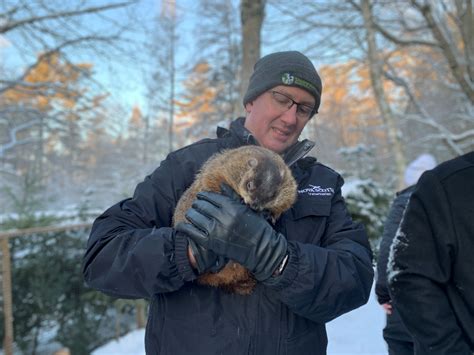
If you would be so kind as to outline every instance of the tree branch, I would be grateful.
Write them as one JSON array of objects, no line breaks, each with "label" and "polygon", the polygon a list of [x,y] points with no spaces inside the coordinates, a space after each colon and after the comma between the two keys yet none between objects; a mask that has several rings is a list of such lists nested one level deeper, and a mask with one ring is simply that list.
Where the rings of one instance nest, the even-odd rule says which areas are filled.
[{"label": "tree branch", "polygon": [[[374,29],[378,32],[385,38],[391,42],[401,46],[416,46],[418,45],[434,47],[438,47],[438,44],[435,42],[418,39],[412,39],[408,40],[400,38],[400,36],[392,33],[387,30],[378,22],[373,19],[373,23]],[[362,8],[355,1],[349,0],[349,3],[358,11],[362,14]]]},{"label": "tree branch", "polygon": [[403,88],[410,101],[414,106],[418,114],[407,115],[409,118],[416,121],[430,126],[434,128],[441,133],[437,135],[437,138],[442,139],[452,151],[459,155],[463,152],[456,143],[456,139],[462,135],[456,135],[451,132],[445,127],[436,122],[428,113],[419,103],[408,84],[404,79],[395,76],[385,71],[384,74],[385,77],[393,82],[397,85]]},{"label": "tree branch", "polygon": [[[132,4],[137,1],[130,1],[128,2],[124,2],[102,6],[95,7],[91,7],[80,10],[59,12],[51,14],[47,14],[42,16],[36,16],[15,21],[11,23],[7,22],[0,26],[0,34],[6,33],[18,27],[43,21],[62,18],[80,16],[85,14],[94,13],[105,11],[118,8],[127,6]],[[19,9],[15,8],[6,13],[11,15]]]},{"label": "tree branch", "polygon": [[0,145],[0,157],[3,157],[6,151],[16,146],[39,141],[38,139],[32,138],[27,138],[18,140],[16,136],[19,131],[29,128],[35,125],[40,123],[40,120],[33,120],[17,126],[11,129],[9,132],[10,141],[8,143]]},{"label": "tree branch", "polygon": [[451,72],[465,94],[472,104],[474,104],[474,88],[472,83],[468,81],[468,75],[463,70],[457,59],[456,50],[446,36],[433,15],[432,7],[427,3],[422,5],[415,0],[411,0],[412,4],[417,8],[418,8],[424,17],[434,37],[439,43],[441,49],[449,65]]}]

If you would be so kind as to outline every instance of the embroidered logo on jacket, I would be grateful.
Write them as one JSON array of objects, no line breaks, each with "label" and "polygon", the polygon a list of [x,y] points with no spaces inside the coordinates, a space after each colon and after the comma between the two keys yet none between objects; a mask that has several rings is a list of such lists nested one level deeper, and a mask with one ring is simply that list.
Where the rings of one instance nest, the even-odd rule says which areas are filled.
[{"label": "embroidered logo on jacket", "polygon": [[327,188],[322,188],[321,186],[309,185],[310,186],[300,190],[298,190],[298,194],[306,194],[310,196],[332,196],[334,193],[334,189],[329,187]]}]

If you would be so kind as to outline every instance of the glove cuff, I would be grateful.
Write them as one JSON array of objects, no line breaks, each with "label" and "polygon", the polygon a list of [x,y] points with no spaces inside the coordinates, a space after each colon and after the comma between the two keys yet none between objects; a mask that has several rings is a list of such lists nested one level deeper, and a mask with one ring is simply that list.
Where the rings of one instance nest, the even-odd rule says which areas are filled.
[{"label": "glove cuff", "polygon": [[179,232],[175,232],[174,239],[175,254],[177,269],[184,281],[191,281],[196,280],[197,276],[192,267],[187,254],[188,250],[188,241],[187,237],[183,234]]}]

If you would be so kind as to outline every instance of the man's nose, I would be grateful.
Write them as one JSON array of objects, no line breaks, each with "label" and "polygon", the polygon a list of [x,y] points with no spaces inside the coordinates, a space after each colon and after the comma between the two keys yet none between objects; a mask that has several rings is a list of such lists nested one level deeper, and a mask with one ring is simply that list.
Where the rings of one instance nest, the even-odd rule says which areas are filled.
[{"label": "man's nose", "polygon": [[288,125],[292,125],[296,124],[297,120],[296,114],[297,106],[296,104],[293,104],[290,108],[281,115],[281,120],[285,122]]}]

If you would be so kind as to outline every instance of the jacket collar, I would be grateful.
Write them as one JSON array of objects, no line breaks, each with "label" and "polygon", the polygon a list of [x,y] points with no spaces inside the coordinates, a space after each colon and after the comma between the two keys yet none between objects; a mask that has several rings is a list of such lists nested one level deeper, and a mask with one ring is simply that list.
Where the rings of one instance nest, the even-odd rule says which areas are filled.
[{"label": "jacket collar", "polygon": [[241,145],[258,145],[257,141],[249,130],[244,127],[245,117],[240,117],[231,122],[229,129],[224,128],[218,126],[216,134],[218,138],[230,137],[234,137],[238,139]]},{"label": "jacket collar", "polygon": [[284,160],[288,166],[292,166],[295,163],[302,159],[312,150],[316,143],[308,139],[301,140],[303,141],[298,141],[293,145],[286,150],[283,156]]}]

